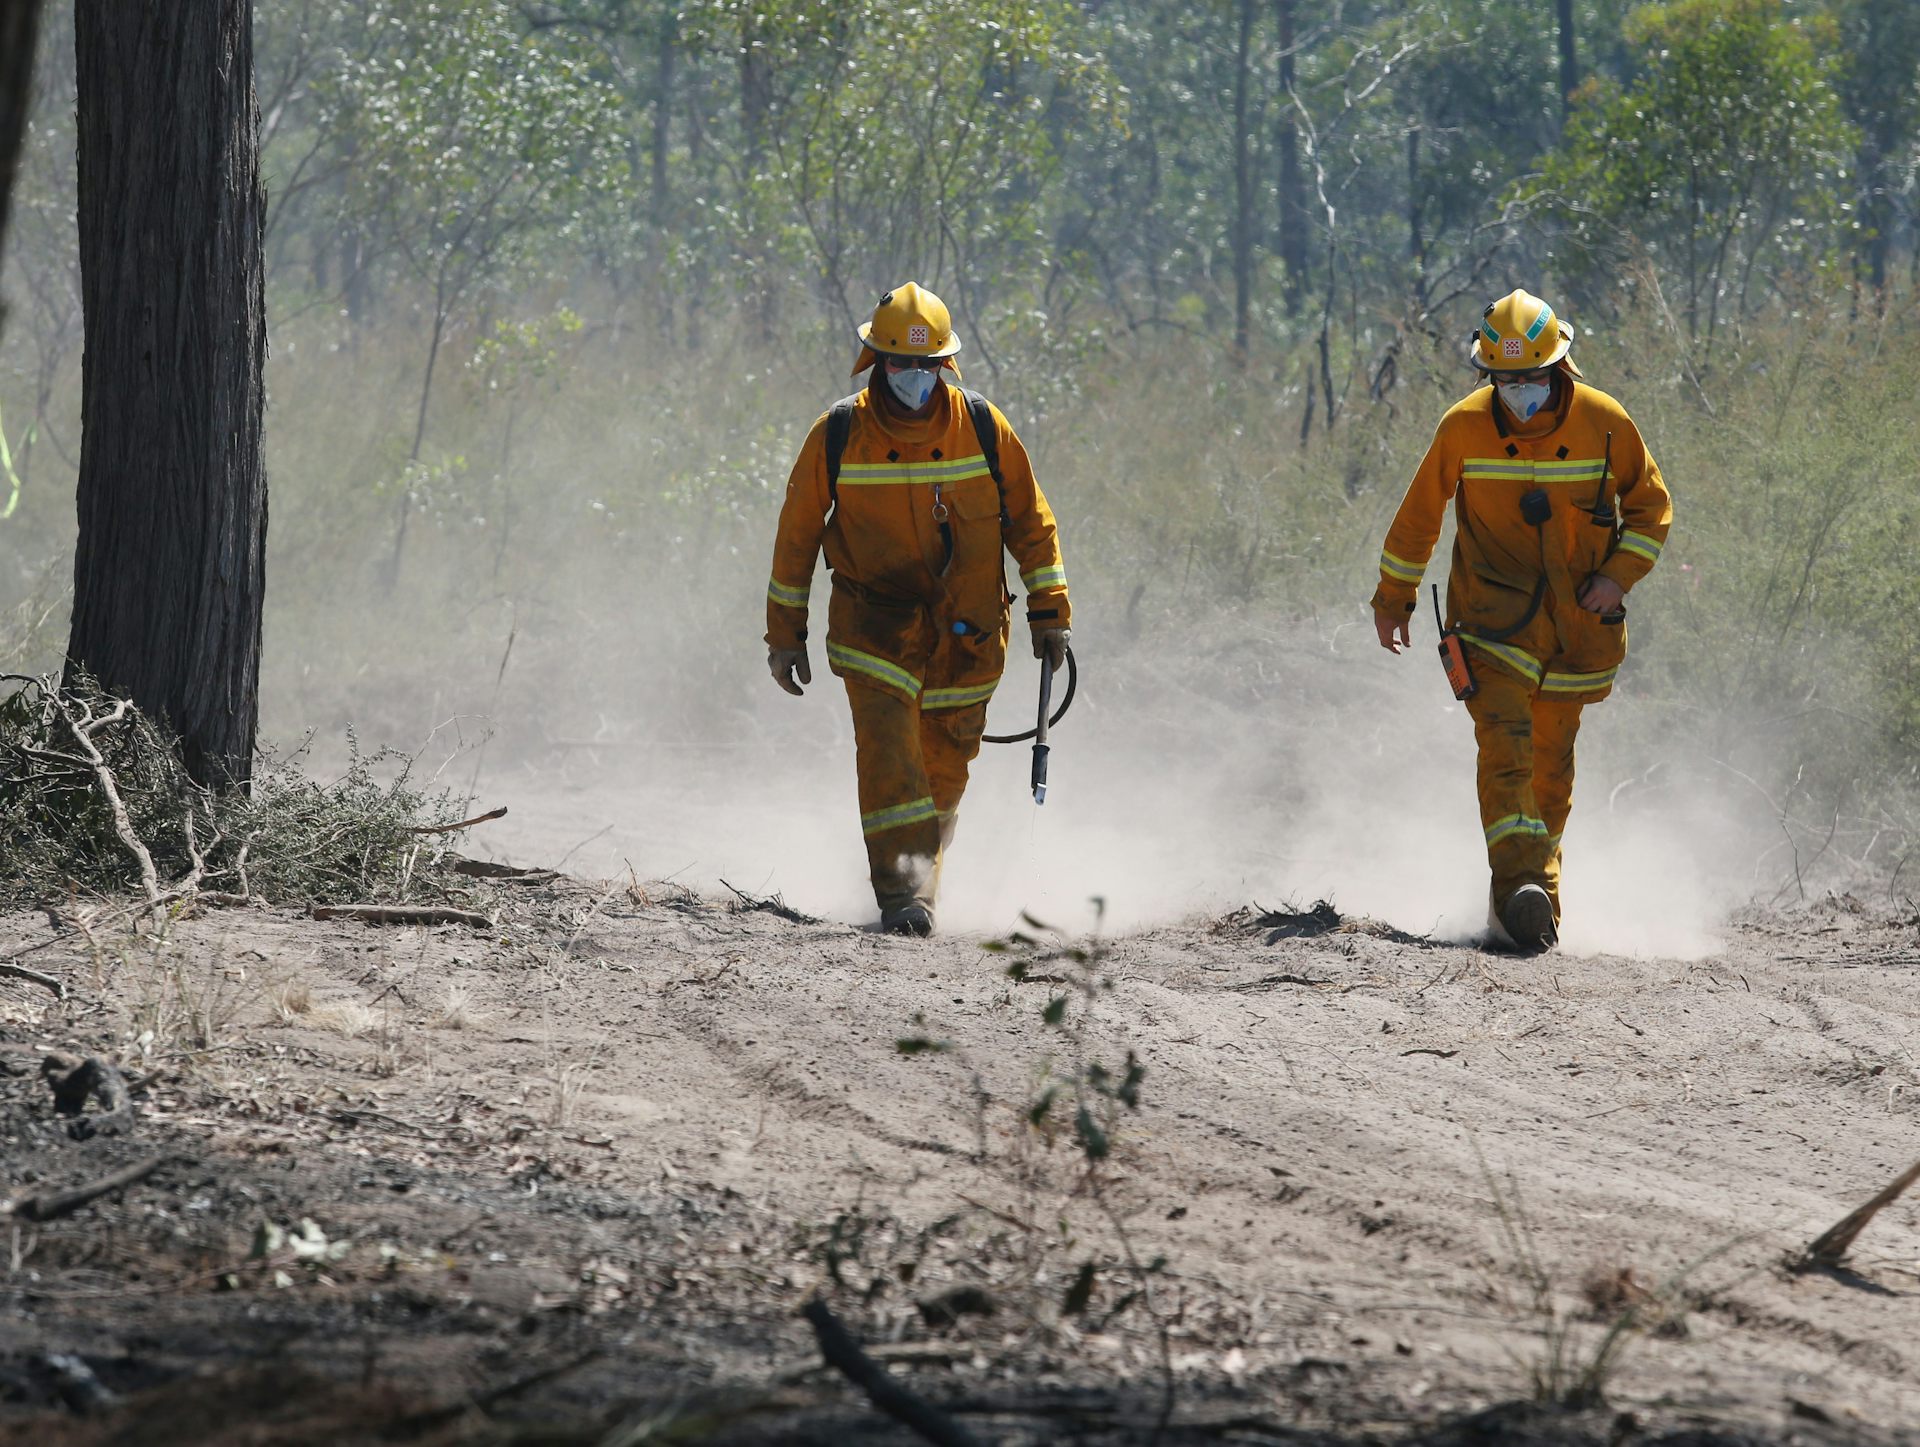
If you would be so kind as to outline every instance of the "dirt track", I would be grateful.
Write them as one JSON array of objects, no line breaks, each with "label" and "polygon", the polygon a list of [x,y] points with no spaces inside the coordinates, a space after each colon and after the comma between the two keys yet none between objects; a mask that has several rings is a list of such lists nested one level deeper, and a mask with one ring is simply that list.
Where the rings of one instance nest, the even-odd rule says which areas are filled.
[{"label": "dirt track", "polygon": [[[558,881],[513,892],[501,931],[369,928],[252,909],[187,921],[163,956],[90,952],[76,935],[23,960],[74,982],[73,1002],[0,980],[0,1109],[9,1187],[86,1180],[157,1150],[179,1158],[144,1186],[15,1236],[0,1327],[0,1442],[495,1441],[538,1422],[542,1441],[912,1441],[824,1371],[796,1309],[817,1290],[915,1386],[993,1442],[1148,1441],[1171,1362],[1174,1441],[1570,1441],[1653,1440],[1846,1442],[1920,1441],[1920,1196],[1895,1204],[1860,1238],[1851,1272],[1789,1276],[1778,1263],[1920,1157],[1916,922],[1841,901],[1736,921],[1718,955],[1691,963],[1559,955],[1531,962],[1430,943],[1332,915],[1228,916],[1113,940],[1087,1041],[1110,1067],[1136,1049],[1146,1069],[1138,1115],[1123,1112],[1097,1197],[1065,1126],[1050,1149],[1020,1122],[1063,1037],[1039,1018],[1060,985],[1011,981],[976,937],[913,944],[656,888]],[[1547,1420],[1512,1408],[1434,1436],[1440,1422],[1528,1395],[1548,1316],[1572,1320],[1576,1361],[1642,1287],[1660,1292],[1606,1387],[1609,1409]],[[74,1142],[53,1115],[36,1064],[49,1045],[115,1051],[133,1073],[155,1070],[134,1135]],[[78,1353],[123,1404],[91,1419],[60,1409],[46,1354]],[[286,1242],[249,1262],[256,1227],[305,1219],[345,1250],[303,1262]],[[960,1286],[981,1286],[997,1311],[935,1327],[916,1304]],[[0,932],[0,952],[48,938],[46,920],[16,916]],[[471,1400],[549,1366],[567,1370],[476,1407]],[[1063,1320],[1060,1307],[1088,1261],[1085,1308]],[[899,1053],[908,1035],[951,1043],[952,1052]],[[1552,1280],[1544,1302],[1528,1285],[1530,1259]],[[144,1061],[128,1027],[157,1030]]]}]

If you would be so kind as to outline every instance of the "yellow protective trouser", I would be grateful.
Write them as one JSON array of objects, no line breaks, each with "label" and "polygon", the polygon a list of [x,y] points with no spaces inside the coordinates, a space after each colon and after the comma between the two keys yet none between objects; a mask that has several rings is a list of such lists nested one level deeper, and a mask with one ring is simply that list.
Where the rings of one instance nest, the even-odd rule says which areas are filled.
[{"label": "yellow protective trouser", "polygon": [[846,678],[855,736],[859,802],[875,897],[882,910],[917,900],[932,904],[941,854],[951,839],[970,764],[979,751],[987,710],[986,700],[962,708],[927,710],[893,690]]},{"label": "yellow protective trouser", "polygon": [[1497,910],[1523,884],[1539,884],[1550,896],[1556,925],[1560,917],[1561,839],[1570,810],[1575,766],[1575,744],[1583,703],[1552,701],[1539,694],[1539,685],[1478,656],[1474,660],[1478,691],[1467,702],[1478,744],[1478,794],[1492,880],[1492,900]]}]

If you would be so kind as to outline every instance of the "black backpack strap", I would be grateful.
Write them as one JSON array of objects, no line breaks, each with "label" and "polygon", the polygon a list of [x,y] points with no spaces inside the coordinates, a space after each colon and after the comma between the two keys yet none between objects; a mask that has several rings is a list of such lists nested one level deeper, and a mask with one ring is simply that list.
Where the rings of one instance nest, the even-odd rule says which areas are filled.
[{"label": "black backpack strap", "polygon": [[997,430],[990,403],[984,396],[969,389],[958,388],[968,410],[976,435],[977,441],[999,494],[1001,517],[1003,528],[1010,520],[1007,513],[1005,485],[999,462]]},{"label": "black backpack strap", "polygon": [[852,416],[859,393],[837,401],[828,411],[825,444],[825,459],[830,501],[830,507],[837,505],[837,483],[843,455],[849,438]]}]

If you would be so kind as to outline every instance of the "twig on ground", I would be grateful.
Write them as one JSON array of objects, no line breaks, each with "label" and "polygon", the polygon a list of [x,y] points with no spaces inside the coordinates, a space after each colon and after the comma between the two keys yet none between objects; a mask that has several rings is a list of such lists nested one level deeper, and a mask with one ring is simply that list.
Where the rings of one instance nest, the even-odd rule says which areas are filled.
[{"label": "twig on ground", "polygon": [[79,1186],[65,1190],[48,1190],[22,1194],[0,1204],[0,1215],[38,1223],[66,1216],[97,1199],[145,1180],[168,1162],[168,1156],[157,1156]]},{"label": "twig on ground", "polygon": [[807,1302],[800,1313],[812,1327],[824,1360],[862,1390],[876,1408],[937,1447],[979,1447],[979,1439],[944,1413],[908,1390],[865,1354],[821,1298],[816,1297]]},{"label": "twig on ground", "polygon": [[406,832],[424,835],[450,833],[466,829],[479,824],[504,817],[508,814],[508,806],[501,806],[492,810],[456,823],[432,826],[411,826]]},{"label": "twig on ground", "polygon": [[739,908],[744,912],[760,911],[769,913],[793,923],[809,925],[823,923],[820,919],[806,914],[786,904],[782,896],[757,897],[741,890],[722,878],[719,882],[740,900]]},{"label": "twig on ground", "polygon": [[38,985],[53,992],[56,998],[64,999],[68,996],[65,983],[55,977],[21,966],[0,960],[0,977],[14,978]]},{"label": "twig on ground", "polygon": [[1920,1178],[1920,1162],[1916,1162],[1873,1198],[1846,1216],[1807,1246],[1804,1251],[1790,1261],[1789,1268],[1797,1272],[1836,1267],[1843,1262],[1854,1240],[1881,1210],[1896,1200]]},{"label": "twig on ground", "polygon": [[431,925],[448,924],[464,924],[479,929],[493,929],[496,922],[489,916],[472,911],[436,906],[351,904],[347,905],[316,905],[311,908],[311,917],[317,920],[357,920],[374,924]]}]

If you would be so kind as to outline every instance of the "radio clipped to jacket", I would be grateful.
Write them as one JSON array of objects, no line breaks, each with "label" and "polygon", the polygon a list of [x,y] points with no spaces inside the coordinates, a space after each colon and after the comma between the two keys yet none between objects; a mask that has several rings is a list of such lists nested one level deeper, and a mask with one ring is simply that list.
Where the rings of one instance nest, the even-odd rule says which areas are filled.
[{"label": "radio clipped to jacket", "polygon": [[1434,608],[1440,639],[1438,651],[1449,684],[1456,699],[1464,702],[1475,694],[1477,687],[1464,646],[1459,635],[1446,629],[1440,607],[1437,585],[1431,585]]}]

